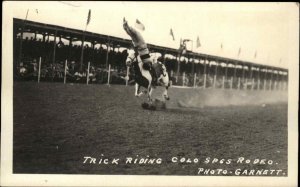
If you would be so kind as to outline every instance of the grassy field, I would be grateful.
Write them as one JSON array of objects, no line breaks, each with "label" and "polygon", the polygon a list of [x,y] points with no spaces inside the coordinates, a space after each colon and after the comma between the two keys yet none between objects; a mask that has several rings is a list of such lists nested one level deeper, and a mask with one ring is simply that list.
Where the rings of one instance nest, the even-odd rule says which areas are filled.
[{"label": "grassy field", "polygon": [[[198,175],[198,167],[214,169],[220,168],[232,171],[238,168],[245,169],[282,169],[287,176],[287,104],[283,102],[264,106],[259,105],[229,105],[215,106],[203,105],[196,107],[178,106],[181,98],[189,98],[189,89],[170,88],[171,101],[167,105],[167,110],[155,111],[143,110],[141,104],[143,99],[134,97],[134,86],[127,87],[119,85],[94,85],[51,83],[15,82],[13,102],[14,109],[13,140],[13,173],[73,174],[97,174],[172,175]],[[100,158],[120,158],[119,165],[91,164],[83,163],[85,156],[96,157],[98,162]],[[162,164],[125,164],[126,157],[141,158],[162,158]],[[256,159],[265,159],[273,161],[273,165],[236,163],[238,157],[243,157],[252,161]],[[233,159],[232,164],[204,163],[207,157],[222,159]],[[172,163],[172,157],[198,159],[199,163]],[[195,90],[192,95],[195,99]],[[201,100],[201,95],[196,99]]]}]

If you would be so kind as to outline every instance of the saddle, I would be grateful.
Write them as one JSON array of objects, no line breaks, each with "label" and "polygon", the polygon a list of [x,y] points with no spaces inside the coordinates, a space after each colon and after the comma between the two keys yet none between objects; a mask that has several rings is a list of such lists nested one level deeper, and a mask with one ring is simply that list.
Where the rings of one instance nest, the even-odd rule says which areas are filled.
[{"label": "saddle", "polygon": [[166,76],[164,73],[163,69],[163,65],[159,62],[155,63],[153,63],[151,67],[150,73],[153,78],[152,81],[152,85],[157,86],[159,85],[159,83],[158,79],[161,75]]},{"label": "saddle", "polygon": [[158,74],[156,69],[158,69],[154,64],[148,63],[143,63],[143,67],[144,69],[149,71],[152,77],[152,83],[150,83],[154,86],[157,86],[157,80]]},{"label": "saddle", "polygon": [[[161,62],[153,63],[150,61],[143,62],[143,67],[144,69],[149,71],[152,77],[152,86],[158,86],[159,84],[158,79],[161,75],[166,76],[164,73],[163,64]],[[135,54],[137,58],[138,53],[135,47]],[[150,57],[149,54],[145,54],[148,56],[146,56],[146,60],[148,58]],[[141,58],[142,59],[144,59],[145,59],[145,58],[142,58],[142,55]]]}]

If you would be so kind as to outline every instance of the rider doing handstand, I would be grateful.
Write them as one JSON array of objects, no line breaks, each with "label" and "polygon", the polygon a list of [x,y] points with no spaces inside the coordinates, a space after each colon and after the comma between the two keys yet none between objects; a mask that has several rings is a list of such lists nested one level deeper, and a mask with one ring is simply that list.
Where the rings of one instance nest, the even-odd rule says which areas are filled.
[{"label": "rider doing handstand", "polygon": [[131,38],[134,46],[135,52],[137,52],[140,56],[141,59],[143,63],[143,66],[147,71],[148,69],[153,77],[153,82],[156,82],[157,80],[157,76],[155,71],[153,67],[152,69],[152,59],[151,59],[149,54],[149,50],[141,34],[136,30],[128,25],[128,24],[124,17],[123,22],[123,27],[126,32]]}]

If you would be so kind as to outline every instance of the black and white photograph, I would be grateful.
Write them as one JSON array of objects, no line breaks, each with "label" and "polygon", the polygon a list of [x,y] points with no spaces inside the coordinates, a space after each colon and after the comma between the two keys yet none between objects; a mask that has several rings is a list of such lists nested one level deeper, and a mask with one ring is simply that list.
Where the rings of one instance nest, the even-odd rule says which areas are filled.
[{"label": "black and white photograph", "polygon": [[85,1],[5,1],[3,11],[2,37],[1,142],[1,186],[193,186],[297,186],[298,166],[299,42],[299,3],[293,2],[247,2],[153,2],[119,1],[113,2]]}]

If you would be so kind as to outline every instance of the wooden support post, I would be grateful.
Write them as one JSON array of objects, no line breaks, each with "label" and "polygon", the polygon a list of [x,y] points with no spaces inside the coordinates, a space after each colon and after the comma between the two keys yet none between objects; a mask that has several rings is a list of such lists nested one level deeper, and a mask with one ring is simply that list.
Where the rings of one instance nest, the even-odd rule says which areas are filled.
[{"label": "wooden support post", "polygon": [[18,59],[18,66],[20,64],[22,60],[22,56],[23,44],[23,34],[24,26],[23,26],[21,31],[20,38],[20,42],[19,46],[20,46],[19,50]]},{"label": "wooden support post", "polygon": [[274,71],[272,69],[271,76],[269,84],[269,90],[272,90],[272,86],[273,78],[273,73]]},{"label": "wooden support post", "polygon": [[222,79],[222,89],[226,88],[225,87],[225,76],[223,74]]},{"label": "wooden support post", "polygon": [[45,33],[41,34],[43,35],[43,40],[42,40],[44,44],[46,40],[46,34]]},{"label": "wooden support post", "polygon": [[70,36],[69,43],[69,47],[68,56],[69,60],[71,60],[72,50],[72,38],[73,40],[72,36]]},{"label": "wooden support post", "polygon": [[90,62],[88,62],[87,74],[87,78],[86,82],[87,86],[89,82],[89,72],[90,66]]},{"label": "wooden support post", "polygon": [[204,70],[203,74],[204,78],[204,83],[203,87],[205,90],[206,86],[207,72],[206,67],[206,63],[207,59],[204,59]]},{"label": "wooden support post", "polygon": [[236,79],[236,74],[237,62],[235,62],[234,69],[234,75],[232,81],[232,87],[233,89],[233,84]]},{"label": "wooden support post", "polygon": [[66,84],[66,78],[67,64],[67,59],[65,62],[64,75],[64,84]]},{"label": "wooden support post", "polygon": [[195,72],[194,74],[194,82],[193,85],[195,89],[196,87],[196,82],[197,76]]},{"label": "wooden support post", "polygon": [[40,82],[40,78],[41,68],[41,56],[39,59],[38,73],[38,84]]},{"label": "wooden support post", "polygon": [[[276,72],[276,77],[274,79],[273,90],[277,90],[277,81],[278,77]],[[275,72],[274,73],[275,75]]]},{"label": "wooden support post", "polygon": [[280,90],[281,90],[281,75],[279,70],[278,72],[278,76],[277,89]]},{"label": "wooden support post", "polygon": [[23,34],[25,29],[28,13],[29,9],[27,9],[27,11],[25,19],[23,22],[21,29],[20,38],[20,47],[19,52],[18,56],[19,54],[18,63],[20,64],[22,59],[23,45]]},{"label": "wooden support post", "polygon": [[217,63],[215,67],[214,75],[213,84],[213,88],[217,87],[216,86],[217,79],[217,75],[218,63]]},{"label": "wooden support post", "polygon": [[107,85],[110,85],[110,74],[111,68],[111,64],[109,64],[108,67],[108,80]]},{"label": "wooden support post", "polygon": [[279,78],[279,71],[277,69],[277,73],[275,83],[275,89],[278,90],[279,90],[278,86]]},{"label": "wooden support post", "polygon": [[200,57],[198,60],[199,60],[198,68],[196,68],[197,71],[196,72],[198,75],[198,77],[201,77],[200,64],[200,59],[201,61]]},{"label": "wooden support post", "polygon": [[285,84],[285,90],[288,90],[288,81],[286,81]]},{"label": "wooden support post", "polygon": [[44,31],[42,35],[43,35],[43,39],[42,42],[43,40],[42,44],[43,42],[42,51],[44,51],[40,54],[42,54],[42,60],[43,58],[45,62],[46,57],[45,59],[46,55],[46,50],[47,52],[46,47],[46,43],[45,45],[46,41],[46,35]]},{"label": "wooden support post", "polygon": [[182,86],[185,86],[185,72],[183,72],[182,81]]},{"label": "wooden support post", "polygon": [[128,86],[129,76],[129,67],[127,65],[126,77],[125,78],[126,82],[126,86]]},{"label": "wooden support post", "polygon": [[244,66],[241,67],[243,68],[242,75],[242,81],[243,89],[245,89],[245,70]]},{"label": "wooden support post", "polygon": [[173,70],[171,70],[170,75],[170,88],[173,84],[173,78],[174,74]]},{"label": "wooden support post", "polygon": [[230,89],[233,89],[233,76],[231,76],[230,81]]},{"label": "wooden support post", "polygon": [[227,76],[228,72],[228,63],[226,63],[225,71],[225,75],[224,88],[226,88],[226,86],[225,83],[226,85],[228,78],[228,74]]},{"label": "wooden support post", "polygon": [[284,78],[283,73],[282,71],[281,78],[281,90],[283,90],[283,86]]},{"label": "wooden support post", "polygon": [[95,62],[94,58],[95,60],[95,45],[96,45],[95,41],[93,41],[91,42],[92,48],[92,57],[90,59],[93,65],[94,61]]},{"label": "wooden support post", "polygon": [[85,33],[84,31],[83,35],[81,49],[80,65],[80,71],[82,71],[83,67],[84,52],[84,47],[85,37]]},{"label": "wooden support post", "polygon": [[164,66],[165,64],[166,57],[165,59],[166,49],[162,55],[163,61]]},{"label": "wooden support post", "polygon": [[248,88],[248,77],[246,75],[245,80],[244,85],[245,83],[244,89],[247,90]]},{"label": "wooden support post", "polygon": [[278,90],[282,90],[282,82],[281,79],[278,83]]},{"label": "wooden support post", "polygon": [[269,70],[265,69],[264,82],[263,88],[264,86],[264,92],[266,89],[266,85],[267,79],[266,81],[267,75],[267,71]]},{"label": "wooden support post", "polygon": [[251,85],[251,90],[254,90],[255,84],[255,80],[256,79],[252,78],[252,84],[251,82],[252,87]]},{"label": "wooden support post", "polygon": [[178,80],[178,77],[180,73],[180,61],[181,55],[178,55],[177,58],[177,68],[176,81]]},{"label": "wooden support post", "polygon": [[191,73],[194,74],[195,70],[194,71],[195,67],[195,63],[194,56],[191,58],[193,58],[192,63],[192,68]]},{"label": "wooden support post", "polygon": [[55,62],[56,50],[56,40],[57,30],[55,30],[54,40],[53,49],[53,55],[52,64],[56,63]]},{"label": "wooden support post", "polygon": [[250,88],[252,91],[253,87],[253,72],[252,68],[253,68],[251,64],[250,69],[250,74],[251,88]]},{"label": "wooden support post", "polygon": [[106,58],[106,70],[108,68],[108,64],[109,52],[110,48],[110,44],[108,41],[107,45],[107,49]]},{"label": "wooden support post", "polygon": [[258,68],[257,75],[257,85],[256,89],[259,90],[260,90],[260,68]]},{"label": "wooden support post", "polygon": [[287,72],[286,77],[284,83],[284,90],[288,90],[288,74]]}]

